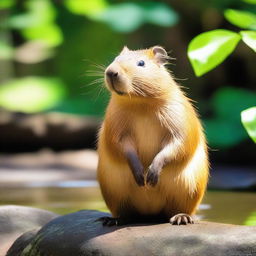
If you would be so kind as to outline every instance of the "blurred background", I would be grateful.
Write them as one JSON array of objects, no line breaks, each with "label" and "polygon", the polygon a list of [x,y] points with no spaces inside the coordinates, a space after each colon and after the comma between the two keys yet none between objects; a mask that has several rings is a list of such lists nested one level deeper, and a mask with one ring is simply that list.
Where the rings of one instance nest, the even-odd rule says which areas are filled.
[{"label": "blurred background", "polygon": [[106,210],[95,180],[95,171],[97,163],[96,144],[96,133],[104,114],[104,110],[108,102],[109,94],[97,77],[121,50],[125,44],[131,49],[145,48],[157,45],[163,46],[175,60],[168,66],[189,97],[193,99],[203,121],[210,149],[210,158],[212,167],[209,188],[203,203],[200,207],[199,217],[209,220],[237,224],[256,225],[256,146],[245,131],[240,120],[240,111],[256,105],[256,58],[255,52],[240,42],[234,52],[219,66],[201,77],[196,77],[187,56],[188,44],[195,36],[203,32],[220,28],[239,32],[239,29],[226,21],[222,13],[228,8],[250,11],[256,13],[255,1],[251,0],[193,0],[137,1],[115,0],[67,0],[63,1],[37,0],[1,0],[0,5],[0,190],[0,204],[18,204],[34,206],[54,211],[63,214],[83,208]]}]

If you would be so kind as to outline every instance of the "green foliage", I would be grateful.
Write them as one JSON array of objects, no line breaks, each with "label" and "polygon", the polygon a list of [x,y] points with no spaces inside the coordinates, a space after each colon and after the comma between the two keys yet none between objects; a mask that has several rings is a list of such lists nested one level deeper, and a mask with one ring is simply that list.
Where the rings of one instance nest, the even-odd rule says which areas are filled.
[{"label": "green foliage", "polygon": [[[252,29],[245,31],[240,31],[240,34],[227,30],[215,30],[200,34],[191,41],[188,48],[188,56],[196,75],[201,76],[214,68],[224,61],[226,57],[232,53],[240,39],[254,51],[256,52],[256,30],[256,19],[256,15],[250,12],[231,9],[227,9],[224,13],[225,18],[232,24],[244,29]],[[213,106],[216,113],[216,118],[209,120],[205,120],[205,124],[210,144],[223,146],[223,147],[237,144],[239,142],[243,139],[244,135],[237,123],[236,120],[242,110],[245,109],[245,105],[249,107],[255,104],[256,100],[255,96],[244,91],[236,91],[232,90],[221,91],[219,95],[218,92],[213,99]],[[255,142],[256,129],[254,119],[253,110],[243,111],[242,114],[242,121],[249,134]],[[255,0],[245,0],[249,3],[255,4]],[[218,128],[222,131],[220,133]]]},{"label": "green foliage", "polygon": [[0,3],[0,11],[2,9],[9,8],[14,5],[14,2],[16,1],[12,0],[1,0]]},{"label": "green foliage", "polygon": [[85,15],[91,17],[92,17],[103,11],[108,5],[107,1],[105,0],[85,0],[87,1],[81,0],[66,0],[65,2],[65,6],[72,12],[76,14]]},{"label": "green foliage", "polygon": [[227,119],[231,121],[234,121],[239,122],[240,120],[240,112],[246,108],[254,106],[256,102],[256,94],[251,91],[239,88],[227,87],[222,87],[222,88],[215,92],[215,93],[212,98],[211,104],[217,116],[222,118],[223,119]]},{"label": "green foliage", "polygon": [[56,111],[60,112],[76,114],[83,115],[87,115],[98,116],[100,117],[104,114],[107,103],[109,98],[108,94],[101,95],[101,99],[102,100],[98,101],[94,98],[90,97],[71,97],[61,102],[55,107],[50,110],[52,111]]},{"label": "green foliage", "polygon": [[20,29],[23,28],[35,27],[40,26],[44,24],[50,23],[55,19],[56,13],[55,9],[54,8],[49,0],[28,0],[24,2],[24,6],[26,10],[26,12],[20,14],[15,14],[9,18],[8,23],[12,28]]},{"label": "green foliage", "polygon": [[32,113],[40,111],[44,111],[52,107],[62,100],[65,95],[65,88],[59,79],[55,78],[26,77],[21,79],[12,80],[1,85],[0,90],[0,106],[13,111],[17,111],[29,113]]},{"label": "green foliage", "polygon": [[63,40],[61,31],[55,23],[56,11],[54,7],[51,2],[52,1],[46,0],[27,0],[25,3],[25,7],[28,12],[24,13],[11,16],[7,21],[7,26],[17,29],[22,29],[21,32],[24,37],[29,40],[39,40],[44,42],[50,46],[56,46],[62,43]]},{"label": "green foliage", "polygon": [[54,24],[46,24],[48,25],[44,25],[35,27],[28,28],[23,30],[23,33],[24,37],[30,40],[39,40],[44,42],[49,46],[56,46],[60,45],[63,40],[61,31],[60,31],[59,27]]},{"label": "green foliage", "polygon": [[225,60],[225,59],[234,49],[239,41],[241,37],[236,33],[232,32],[228,30],[215,30],[203,33],[194,38],[190,43],[188,49],[188,56],[195,72],[197,76],[201,76],[218,65]]},{"label": "green foliage", "polygon": [[250,216],[247,216],[249,217],[245,220],[244,225],[251,226],[252,226],[256,225],[256,211],[254,212],[252,212]]},{"label": "green foliage", "polygon": [[242,37],[243,42],[245,43],[256,52],[256,31],[241,31],[240,33]]},{"label": "green foliage", "polygon": [[207,119],[203,121],[205,128],[208,142],[210,146],[211,147],[222,148],[226,148],[231,147],[236,145],[246,138],[246,135],[242,128],[241,124],[239,123],[234,122],[216,117],[216,118],[211,119]]},{"label": "green foliage", "polygon": [[140,5],[140,7],[143,11],[144,22],[146,23],[147,22],[156,25],[163,26],[167,27],[175,25],[178,23],[179,17],[177,13],[169,6],[163,3],[146,1],[143,1]]},{"label": "green foliage", "polygon": [[224,13],[225,18],[232,24],[239,27],[243,29],[256,29],[256,15],[250,12],[237,10],[231,9],[227,9]]},{"label": "green foliage", "polygon": [[0,60],[3,59],[11,59],[13,56],[13,52],[14,52],[13,48],[9,45],[5,43],[2,41],[0,41]]},{"label": "green foliage", "polygon": [[167,5],[163,3],[156,2],[146,1],[139,3],[133,2],[129,2],[112,5],[107,5],[106,1],[100,0],[93,2],[91,0],[87,3],[80,1],[77,2],[69,0],[66,3],[67,8],[71,11],[77,14],[83,14],[93,20],[103,22],[111,27],[115,31],[126,33],[134,31],[146,23],[149,23],[161,26],[171,26],[175,25],[178,21],[178,14]]},{"label": "green foliage", "polygon": [[243,124],[249,135],[256,144],[256,107],[252,107],[252,108],[247,109],[241,112],[241,119]]},{"label": "green foliage", "polygon": [[135,3],[130,3],[129,2],[111,6],[101,13],[101,14],[97,16],[97,20],[102,21],[108,24],[112,29],[116,31],[125,33],[134,31],[145,23],[149,23],[162,26],[170,26],[175,25],[178,21],[178,15],[169,7],[163,3],[151,2],[144,2],[143,4]]},{"label": "green foliage", "polygon": [[[92,0],[68,0],[58,3],[48,0],[26,0],[15,5],[15,1],[1,0],[0,8],[13,7],[6,11],[7,15],[3,16],[1,26],[15,35],[14,42],[17,48],[7,45],[9,38],[4,41],[0,41],[0,59],[17,60],[19,50],[26,57],[26,53],[33,54],[44,49],[52,53],[48,57],[52,56],[55,50],[55,59],[35,65],[18,63],[17,71],[20,76],[29,74],[48,75],[57,74],[64,82],[58,80],[38,77],[16,79],[3,85],[0,90],[0,105],[11,110],[27,112],[33,112],[49,110],[80,114],[103,115],[108,99],[108,93],[98,95],[101,88],[93,87],[80,87],[90,83],[95,78],[84,76],[85,70],[93,69],[85,59],[95,61],[101,64],[108,64],[130,37],[136,39],[129,41],[136,44],[141,32],[143,38],[149,34],[149,25],[136,34],[123,35],[120,33],[132,33],[146,24],[152,24],[163,27],[170,27],[178,22],[179,16],[170,6],[161,1],[124,1]],[[211,147],[229,147],[238,143],[248,137],[239,120],[239,111],[255,105],[255,98],[233,88],[225,88],[216,92],[211,102],[214,113],[213,118],[205,120],[206,129]],[[250,31],[248,26],[252,27],[253,22],[247,22],[246,30],[236,33],[226,30],[217,30],[205,33],[194,39],[191,43],[190,53],[191,61],[198,75],[202,75],[222,62],[234,49],[240,39],[255,51],[255,31]],[[231,5],[234,0],[229,0],[229,3],[218,0],[214,6],[223,8]],[[230,10],[224,14],[228,16],[237,15],[236,10]],[[235,90],[237,94],[243,95],[243,100],[233,95]],[[67,90],[68,96],[64,97],[66,90],[62,83],[68,86]],[[42,44],[41,48],[33,48],[37,43]],[[157,40],[162,37],[160,31]],[[16,67],[9,73],[16,72]],[[210,3],[205,3],[208,9]],[[248,104],[243,102],[248,99]],[[24,40],[20,40],[21,34]],[[155,40],[155,34],[151,37]],[[104,25],[108,25],[109,29]]]},{"label": "green foliage", "polygon": [[242,0],[245,2],[249,4],[256,4],[256,0]]},{"label": "green foliage", "polygon": [[[80,96],[83,92],[80,86],[85,84],[91,82],[93,78],[83,77],[84,71],[91,68],[87,62],[83,62],[84,58],[92,60],[100,56],[99,64],[107,61],[109,57],[109,52],[114,52],[123,45],[122,37],[112,31],[127,32],[131,32],[137,29],[146,23],[150,23],[160,26],[170,26],[175,24],[178,20],[178,14],[171,9],[168,5],[157,1],[145,1],[111,4],[106,0],[65,0],[61,4],[48,0],[26,0],[17,4],[13,1],[3,0],[0,4],[0,8],[8,8],[12,7],[3,18],[1,25],[6,30],[15,30],[15,33],[23,36],[24,41],[20,40],[17,48],[11,47],[0,41],[0,59],[16,60],[21,61],[21,56],[29,55],[33,58],[38,52],[46,51],[52,53],[47,56],[47,59],[54,55],[55,46],[59,46],[55,61],[51,63],[52,67],[69,87],[68,89],[69,96],[57,103],[58,107],[53,104],[52,106],[40,107],[41,97],[37,104],[27,100],[30,96],[30,91],[25,86],[18,86],[14,89],[11,82],[1,90],[1,106],[18,111],[33,112],[37,110],[50,109],[75,113],[102,115],[107,102],[107,96],[94,97],[99,93],[97,90],[85,97]],[[8,95],[18,91],[26,99],[27,105],[19,100],[11,102]],[[28,66],[28,70],[42,75],[41,69],[44,64],[36,66]],[[108,51],[102,46],[102,42],[109,46]],[[107,24],[112,29],[106,29],[103,24]],[[40,62],[40,58],[34,58],[36,63]],[[62,30],[65,35],[65,41],[63,41]],[[82,15],[88,17],[86,19],[77,15]],[[33,62],[25,62],[30,65]],[[88,88],[84,89],[88,94]],[[43,45],[40,47],[36,48],[37,45]],[[17,78],[14,83],[19,82]],[[71,66],[76,62],[76,66]],[[6,90],[8,86],[11,90]],[[70,12],[67,12],[63,6]],[[44,103],[48,100],[42,100]],[[22,85],[23,79],[20,80]],[[37,86],[32,89],[36,90]],[[56,21],[58,17],[58,24]]]},{"label": "green foliage", "polygon": [[216,92],[213,96],[210,102],[213,110],[213,118],[204,120],[204,123],[208,140],[211,147],[215,147],[222,148],[233,146],[237,144],[248,137],[242,126],[240,120],[240,112],[245,109],[254,106],[256,101],[256,94],[246,90],[229,87],[223,87]]},{"label": "green foliage", "polygon": [[120,32],[131,32],[137,29],[142,25],[144,21],[143,14],[142,15],[143,10],[136,4],[132,3],[123,3],[121,4],[115,5],[108,8],[104,11],[98,15],[96,19],[103,22],[107,24],[114,30]]},{"label": "green foliage", "polygon": [[[214,30],[207,32],[203,33],[195,37],[190,43],[188,49],[188,56],[193,68],[196,75],[201,76],[214,68],[224,61],[228,55],[230,55],[234,50],[237,44],[240,40],[242,35],[242,40],[251,48],[255,51],[256,41],[256,31],[241,31],[240,34],[227,30]],[[248,29],[256,30],[256,15],[250,12],[231,9],[227,9],[224,13],[225,18],[231,23],[241,28]]]}]

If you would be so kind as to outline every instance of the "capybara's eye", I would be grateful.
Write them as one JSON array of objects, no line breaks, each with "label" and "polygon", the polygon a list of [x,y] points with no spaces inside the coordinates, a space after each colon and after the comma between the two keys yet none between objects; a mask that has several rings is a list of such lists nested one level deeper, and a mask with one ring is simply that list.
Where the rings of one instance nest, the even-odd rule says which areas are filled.
[{"label": "capybara's eye", "polygon": [[145,62],[142,60],[141,60],[137,62],[137,66],[143,66],[141,67],[145,66]]}]

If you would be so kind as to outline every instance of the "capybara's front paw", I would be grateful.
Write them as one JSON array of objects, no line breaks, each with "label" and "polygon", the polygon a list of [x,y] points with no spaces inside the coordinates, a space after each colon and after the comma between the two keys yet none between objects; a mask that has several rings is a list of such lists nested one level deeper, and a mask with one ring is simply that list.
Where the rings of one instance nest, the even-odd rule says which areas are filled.
[{"label": "capybara's front paw", "polygon": [[190,224],[194,224],[194,221],[190,215],[183,213],[179,213],[181,214],[177,214],[171,218],[170,219],[170,223],[173,225],[181,225],[179,224],[185,225]]},{"label": "capybara's front paw", "polygon": [[154,186],[158,183],[159,177],[159,171],[153,166],[155,165],[150,165],[148,169],[146,180],[146,183],[152,186]]},{"label": "capybara's front paw", "polygon": [[135,173],[134,177],[136,182],[138,185],[139,186],[144,186],[145,184],[144,176],[143,172],[139,172]]}]

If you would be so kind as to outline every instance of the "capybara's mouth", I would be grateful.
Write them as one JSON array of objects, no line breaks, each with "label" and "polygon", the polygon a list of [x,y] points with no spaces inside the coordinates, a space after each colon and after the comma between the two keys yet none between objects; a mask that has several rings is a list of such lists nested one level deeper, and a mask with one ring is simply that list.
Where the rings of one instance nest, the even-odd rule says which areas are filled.
[{"label": "capybara's mouth", "polygon": [[110,83],[113,90],[119,95],[124,95],[125,93],[120,91],[116,89],[115,84],[112,78],[108,79],[110,80]]}]

